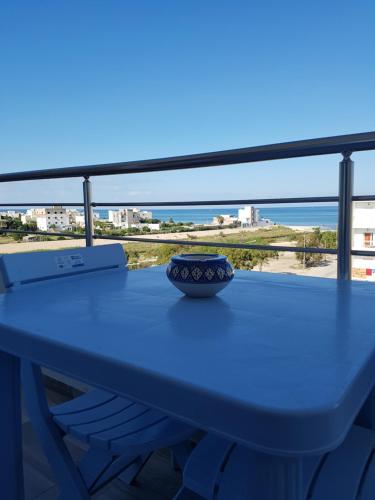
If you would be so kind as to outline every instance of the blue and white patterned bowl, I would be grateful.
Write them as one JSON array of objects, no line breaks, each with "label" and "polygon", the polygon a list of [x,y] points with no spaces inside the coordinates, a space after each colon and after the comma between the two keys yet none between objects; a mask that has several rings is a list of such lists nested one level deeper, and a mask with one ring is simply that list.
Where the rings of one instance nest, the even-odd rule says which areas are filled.
[{"label": "blue and white patterned bowl", "polygon": [[209,297],[214,295],[224,288],[233,278],[234,274],[233,268],[226,256],[214,254],[183,254],[172,257],[167,269],[167,277],[177,288],[187,295],[193,297]]}]

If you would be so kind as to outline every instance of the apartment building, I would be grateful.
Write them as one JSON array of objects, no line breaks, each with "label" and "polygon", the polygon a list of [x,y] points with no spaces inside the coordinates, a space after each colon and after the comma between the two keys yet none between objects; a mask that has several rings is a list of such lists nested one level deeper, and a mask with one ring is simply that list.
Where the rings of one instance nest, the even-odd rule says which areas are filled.
[{"label": "apartment building", "polygon": [[143,211],[136,208],[130,208],[132,209],[125,208],[127,209],[113,210],[108,210],[108,220],[112,223],[114,227],[127,229],[132,227],[136,227],[140,224],[145,220],[152,219],[152,211]]},{"label": "apartment building", "polygon": [[[356,250],[375,250],[375,202],[358,201],[353,203],[352,248]],[[352,256],[352,277],[358,279],[362,279],[370,281],[375,281],[375,257]]]},{"label": "apartment building", "polygon": [[26,214],[21,215],[21,219],[22,223],[26,224],[35,220],[38,230],[43,231],[48,231],[52,229],[70,229],[71,227],[68,215],[66,209],[61,206],[53,206],[51,207],[47,207],[31,209],[27,210]]},{"label": "apartment building", "polygon": [[257,209],[253,206],[248,205],[243,208],[238,209],[238,219],[241,224],[242,227],[249,227],[257,225],[259,221],[260,216],[259,215],[259,209]]}]

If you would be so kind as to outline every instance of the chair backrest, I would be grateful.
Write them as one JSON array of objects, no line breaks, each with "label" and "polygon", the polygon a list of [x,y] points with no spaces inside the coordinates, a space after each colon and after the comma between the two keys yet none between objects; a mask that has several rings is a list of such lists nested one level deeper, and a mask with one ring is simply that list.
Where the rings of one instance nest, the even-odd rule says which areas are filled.
[{"label": "chair backrest", "polygon": [[121,244],[110,244],[91,247],[52,251],[23,253],[4,255],[0,256],[0,278],[1,276],[0,290],[4,291],[11,288],[35,282],[87,273],[112,269],[127,269],[127,260]]}]

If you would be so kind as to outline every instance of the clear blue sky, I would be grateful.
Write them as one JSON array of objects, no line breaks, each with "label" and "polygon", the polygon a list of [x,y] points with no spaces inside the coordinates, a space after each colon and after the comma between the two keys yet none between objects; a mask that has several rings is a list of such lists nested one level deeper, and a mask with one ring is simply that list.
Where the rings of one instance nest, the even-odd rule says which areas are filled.
[{"label": "clear blue sky", "polygon": [[[1,1],[0,34],[1,56],[0,101],[0,172],[140,159],[256,145],[346,133],[375,130],[375,79],[374,48],[375,4],[373,0],[257,1],[222,0],[115,0]],[[235,167],[93,179],[94,194],[97,201],[228,198],[333,194],[337,192],[338,155]],[[4,201],[81,201],[80,180],[26,183],[0,186],[0,199]],[[356,192],[367,193],[375,186],[374,153],[356,154]]]}]

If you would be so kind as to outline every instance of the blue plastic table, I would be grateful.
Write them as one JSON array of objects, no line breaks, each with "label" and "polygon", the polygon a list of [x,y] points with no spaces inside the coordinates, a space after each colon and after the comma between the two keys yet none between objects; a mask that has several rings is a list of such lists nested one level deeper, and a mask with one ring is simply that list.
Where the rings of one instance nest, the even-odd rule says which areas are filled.
[{"label": "blue plastic table", "polygon": [[132,272],[104,271],[100,274],[36,283],[0,297],[0,375],[2,404],[0,415],[0,492],[9,491],[9,500],[22,499],[18,358],[23,357],[76,378],[162,410],[206,430],[215,432],[265,453],[258,453],[265,475],[263,500],[301,500],[301,457],[307,454],[318,454],[335,448],[342,442],[375,382],[375,288],[372,284],[252,272],[237,272],[235,279],[218,297],[207,299],[184,298],[166,279],[164,267]]}]

